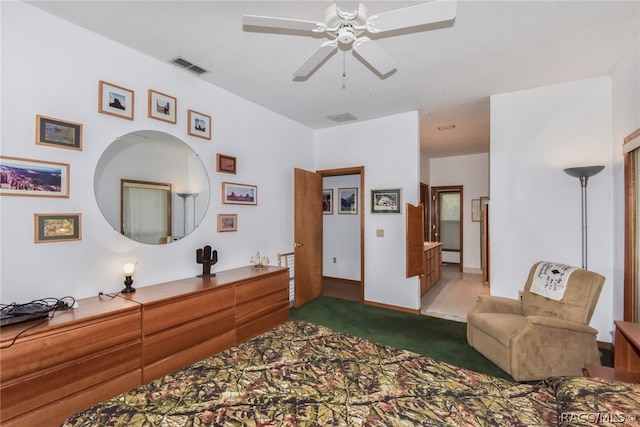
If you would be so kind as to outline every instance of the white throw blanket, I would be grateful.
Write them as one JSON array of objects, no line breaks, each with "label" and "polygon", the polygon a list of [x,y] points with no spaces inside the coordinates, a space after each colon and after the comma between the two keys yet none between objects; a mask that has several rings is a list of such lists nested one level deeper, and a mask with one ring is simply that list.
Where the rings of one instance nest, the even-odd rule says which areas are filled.
[{"label": "white throw blanket", "polygon": [[537,267],[531,287],[530,292],[558,301],[562,299],[567,283],[572,272],[579,268],[563,264],[551,262],[543,262]]}]

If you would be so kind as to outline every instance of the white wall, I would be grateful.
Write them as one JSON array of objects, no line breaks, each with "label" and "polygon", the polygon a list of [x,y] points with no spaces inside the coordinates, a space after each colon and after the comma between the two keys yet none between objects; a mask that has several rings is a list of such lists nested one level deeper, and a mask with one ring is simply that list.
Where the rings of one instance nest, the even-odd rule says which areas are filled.
[{"label": "white wall", "polygon": [[530,268],[537,260],[554,261],[580,266],[582,262],[581,239],[581,194],[579,180],[564,173],[563,168],[597,164],[606,166],[601,173],[588,180],[588,268],[605,276],[606,280],[591,325],[599,331],[598,339],[611,342],[613,326],[611,312],[614,284],[613,225],[612,110],[611,78],[606,76],[499,95],[491,96],[491,140],[490,151],[491,173],[490,247],[491,293],[514,298],[523,286]]},{"label": "white wall", "polygon": [[[0,2],[2,33],[2,112],[2,155],[70,163],[70,198],[2,197],[0,222],[2,243],[1,289],[0,300],[4,303],[29,301],[38,298],[72,296],[80,298],[121,289],[123,280],[119,262],[130,257],[139,261],[134,278],[136,287],[197,275],[203,270],[195,261],[195,250],[209,244],[218,251],[219,262],[211,270],[218,271],[247,265],[250,257],[258,250],[275,261],[277,252],[289,251],[293,238],[293,167],[314,169],[313,132],[305,127],[209,84],[171,65],[154,60],[21,2]],[[103,150],[117,137],[138,129],[152,129],[167,132],[185,141],[204,161],[211,183],[211,200],[207,216],[196,231],[184,239],[167,246],[149,246],[130,241],[114,231],[101,214],[94,197],[93,184],[94,169]],[[34,141],[36,113],[84,124],[84,147],[82,152],[36,145]],[[33,213],[71,213],[82,212],[83,228],[82,241],[34,244]],[[99,79],[135,91],[135,120],[131,121],[97,113]],[[177,125],[147,118],[147,89],[152,89],[177,97]],[[258,185],[258,206],[221,205],[220,190],[222,180]],[[212,141],[187,136],[186,120],[188,108],[212,116]],[[216,152],[238,157],[238,175],[215,173]],[[217,213],[238,213],[238,232],[216,233]]]},{"label": "white wall", "polygon": [[480,154],[430,159],[429,164],[430,176],[429,180],[431,187],[440,186],[463,185],[463,198],[462,202],[463,216],[463,270],[468,272],[481,273],[480,222],[473,222],[471,216],[471,200],[489,196],[489,153]]},{"label": "white wall", "polygon": [[612,167],[613,171],[614,189],[613,193],[614,201],[614,264],[613,317],[614,321],[623,319],[624,287],[624,170],[622,147],[624,138],[640,127],[640,36],[630,48],[625,56],[616,67],[612,75],[613,100],[613,163]]},{"label": "white wall", "polygon": [[363,206],[357,206],[357,214],[339,214],[339,188],[356,188],[358,204],[359,204],[361,191],[360,186],[360,174],[356,175],[332,176],[323,177],[323,189],[333,189],[333,214],[323,214],[323,276],[359,281],[361,275],[360,218],[363,213]]},{"label": "white wall", "polygon": [[[365,300],[418,310],[420,306],[419,282],[417,277],[406,279],[405,232],[405,203],[419,204],[420,155],[419,150],[419,120],[417,112],[410,112],[374,120],[364,121],[316,131],[316,166],[317,170],[359,166],[364,166],[365,184],[364,229],[365,249]],[[402,214],[371,214],[371,203],[370,190],[375,189],[402,188]],[[384,237],[376,237],[376,229],[384,229]]]}]

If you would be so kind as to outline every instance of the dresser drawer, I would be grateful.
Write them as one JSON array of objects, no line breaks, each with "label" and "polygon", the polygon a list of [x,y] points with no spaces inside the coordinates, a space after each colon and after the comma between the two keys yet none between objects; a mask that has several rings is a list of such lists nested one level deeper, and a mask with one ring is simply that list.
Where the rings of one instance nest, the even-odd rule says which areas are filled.
[{"label": "dresser drawer", "polygon": [[232,307],[220,312],[200,318],[194,321],[182,324],[176,327],[145,336],[144,341],[144,364],[146,365],[160,359],[182,351],[187,348],[200,343],[208,339],[224,333],[233,330],[234,326],[234,313]]},{"label": "dresser drawer", "polygon": [[243,284],[236,286],[236,305],[238,305],[284,289],[288,292],[289,279],[288,278],[287,269],[277,274],[262,278],[256,281]]},{"label": "dresser drawer", "polygon": [[197,293],[184,297],[176,298],[156,304],[150,304],[144,308],[143,329],[145,336],[160,331],[225,309],[233,307],[234,301],[234,291],[233,287],[226,287],[217,290]]},{"label": "dresser drawer", "polygon": [[42,370],[61,364],[129,342],[139,340],[141,335],[141,316],[139,308],[129,314],[113,317],[105,317],[99,321],[76,324],[56,329],[50,333],[40,334],[18,339],[13,346],[0,350],[2,366],[0,377],[2,383],[20,376]]},{"label": "dresser drawer", "polygon": [[[115,347],[109,350],[48,369],[2,384],[0,395],[1,416],[3,420],[12,417],[58,400],[62,396],[66,396],[112,379],[132,371],[139,370],[141,363],[141,343],[138,338],[137,342]],[[141,385],[141,377],[138,373],[138,379]]]},{"label": "dresser drawer", "polygon": [[288,305],[286,307],[268,314],[256,320],[236,327],[236,341],[235,346],[273,328],[278,325],[283,323],[289,320],[290,316]]},{"label": "dresser drawer", "polygon": [[237,327],[260,318],[268,314],[286,307],[288,308],[289,302],[289,294],[288,289],[282,289],[258,299],[250,301],[236,307],[236,315],[235,319]]}]

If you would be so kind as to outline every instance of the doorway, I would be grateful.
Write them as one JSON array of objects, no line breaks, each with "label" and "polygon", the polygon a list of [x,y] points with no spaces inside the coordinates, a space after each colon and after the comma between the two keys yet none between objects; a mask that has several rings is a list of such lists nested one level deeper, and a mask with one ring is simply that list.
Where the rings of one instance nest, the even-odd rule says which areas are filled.
[{"label": "doorway", "polygon": [[431,232],[430,241],[442,242],[442,259],[443,265],[457,265],[460,272],[463,272],[463,212],[462,208],[463,194],[463,186],[433,186],[431,192]]},{"label": "doorway", "polygon": [[327,295],[351,300],[364,301],[364,177],[364,166],[317,171],[323,178],[323,201],[329,194],[332,200],[330,208],[323,207],[323,295]]}]

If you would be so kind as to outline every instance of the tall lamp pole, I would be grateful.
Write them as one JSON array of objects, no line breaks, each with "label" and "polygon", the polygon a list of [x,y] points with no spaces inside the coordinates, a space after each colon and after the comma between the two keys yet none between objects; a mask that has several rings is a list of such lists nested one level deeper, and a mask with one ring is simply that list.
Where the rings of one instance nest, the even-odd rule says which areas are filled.
[{"label": "tall lamp pole", "polygon": [[587,270],[587,186],[588,178],[595,175],[604,169],[604,166],[585,166],[581,167],[565,168],[564,172],[571,176],[579,178],[581,186],[581,196],[582,218],[582,268]]},{"label": "tall lamp pole", "polygon": [[183,237],[185,237],[187,233],[187,220],[186,213],[187,215],[186,199],[192,196],[192,193],[176,193],[177,195],[183,199]]}]

